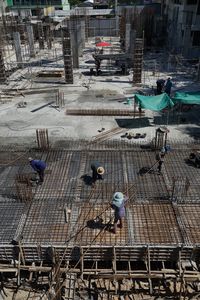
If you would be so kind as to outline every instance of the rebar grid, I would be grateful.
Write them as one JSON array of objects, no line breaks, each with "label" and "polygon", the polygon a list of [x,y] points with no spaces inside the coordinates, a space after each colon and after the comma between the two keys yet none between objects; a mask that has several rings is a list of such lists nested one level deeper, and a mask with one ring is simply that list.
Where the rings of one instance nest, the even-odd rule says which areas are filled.
[{"label": "rebar grid", "polygon": [[192,245],[200,243],[200,226],[199,222],[200,208],[198,204],[181,204],[183,205],[178,205],[177,208],[178,212],[181,217],[181,224],[185,234],[185,239],[187,239],[188,243]]},{"label": "rebar grid", "polygon": [[[72,241],[75,245],[89,245],[100,232],[108,223],[113,224],[114,218],[114,213],[110,206],[108,209],[110,203],[104,204],[96,204],[95,206],[87,204],[85,204],[79,207],[78,223],[77,226],[79,227],[83,227],[87,225],[85,229],[78,234]],[[125,220],[123,229],[119,229],[116,235],[114,235],[110,232],[111,226],[105,229],[98,237],[95,241],[95,245],[112,245],[110,244],[126,245],[128,242],[128,238],[127,223]]]},{"label": "rebar grid", "polygon": [[[162,175],[158,175],[156,171],[142,176],[138,174],[143,167],[150,168],[155,162],[155,152],[141,149],[136,144],[132,150],[122,143],[122,150],[118,150],[117,143],[104,143],[104,148],[113,146],[113,151],[107,150],[74,150],[52,149],[45,153],[39,152],[31,152],[32,157],[39,157],[48,162],[44,184],[33,189],[34,197],[29,209],[23,231],[23,243],[47,243],[64,244],[72,232],[97,216],[112,199],[114,191],[122,191],[129,196],[129,205],[134,205],[134,209],[127,207],[126,214],[127,223],[123,230],[118,232],[115,236],[107,230],[102,244],[109,245],[113,243],[117,245],[154,243],[159,244],[173,244],[180,243],[191,244],[200,242],[200,237],[194,233],[198,230],[198,218],[195,210],[196,204],[191,204],[191,209],[194,213],[194,217],[191,213],[186,214],[183,209],[174,210],[171,200],[171,196],[173,184],[173,176],[178,173],[182,177],[187,173],[190,185],[185,201],[194,203],[200,200],[198,195],[199,187],[199,170],[188,164],[186,160],[191,150],[187,148],[175,150],[167,154],[165,158]],[[30,153],[25,153],[18,159],[10,160],[11,156],[8,150],[9,166],[1,166],[0,181],[1,194],[0,201],[3,205],[14,199],[18,201],[14,186],[15,176],[19,174],[26,174],[31,171],[27,159]],[[94,189],[84,181],[84,175],[91,178],[92,172],[90,167],[93,160],[101,162],[105,169],[104,180],[98,180]],[[88,226],[74,239],[74,243],[86,245],[91,242],[92,238],[99,229]],[[69,224],[65,222],[64,210],[66,206],[72,208]],[[103,221],[111,217],[111,211],[109,207],[107,212],[103,212]],[[7,158],[4,152],[0,152],[0,161]],[[142,206],[141,201],[151,202]],[[187,229],[192,219],[192,227]],[[15,209],[11,207],[11,216]],[[187,231],[187,238],[183,239],[183,237]],[[77,227],[73,228],[77,221]],[[13,226],[13,237],[15,232]],[[17,224],[14,225],[17,231]],[[192,236],[191,241],[188,235]]]},{"label": "rebar grid", "polygon": [[146,167],[147,172],[156,162],[155,157],[155,152],[149,151],[139,151],[135,153],[125,152],[124,156],[126,157],[126,163],[127,177],[129,181],[135,183],[136,202],[137,201],[165,200],[169,199],[169,194],[166,185],[165,181],[162,176],[158,176],[157,171],[156,173],[157,165],[153,168],[152,172],[143,175],[139,173]]},{"label": "rebar grid", "polygon": [[23,203],[17,203],[12,200],[10,200],[6,202],[0,202],[0,216],[1,214],[0,221],[0,243],[10,243],[14,237],[22,214],[25,206]]},{"label": "rebar grid", "polygon": [[76,187],[77,176],[79,171],[80,161],[80,155],[77,155],[71,151],[55,151],[53,150],[48,152],[46,159],[47,165],[45,180],[42,186],[38,187],[35,194],[35,199],[48,199],[49,197],[57,199],[62,199],[65,197],[69,197],[75,195]]},{"label": "rebar grid", "polygon": [[161,204],[143,204],[131,205],[129,208],[129,215],[131,219],[128,219],[132,222],[133,230],[133,243],[146,244],[146,243],[151,244],[166,244],[164,245],[171,244],[169,245],[175,244],[182,243],[181,235],[179,231],[179,227],[177,222],[176,217],[171,204],[159,203]]},{"label": "rebar grid", "polygon": [[186,179],[189,181],[189,187],[187,193],[185,193],[181,200],[178,201],[185,202],[199,202],[200,200],[200,187],[199,180],[200,170],[193,165],[189,160],[189,155],[191,151],[191,149],[186,150],[186,149],[182,150],[173,151],[173,152],[166,156],[165,163],[164,162],[165,169],[165,173],[172,188],[173,184],[173,181],[179,178]]},{"label": "rebar grid", "polygon": [[23,238],[26,243],[58,243],[62,244],[66,241],[68,233],[68,223],[66,223],[64,210],[66,205],[64,201],[61,201],[57,199],[49,199],[45,201],[35,200],[31,205],[23,232]]}]

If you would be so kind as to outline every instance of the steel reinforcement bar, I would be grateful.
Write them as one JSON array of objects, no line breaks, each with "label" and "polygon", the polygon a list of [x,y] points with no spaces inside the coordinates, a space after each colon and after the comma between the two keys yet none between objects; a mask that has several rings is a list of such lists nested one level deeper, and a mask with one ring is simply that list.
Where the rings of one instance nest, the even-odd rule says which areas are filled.
[{"label": "steel reinforcement bar", "polygon": [[138,117],[143,116],[145,115],[144,111],[141,112],[133,110],[112,109],[111,109],[67,109],[66,111],[66,115],[73,115],[98,116],[125,116]]}]

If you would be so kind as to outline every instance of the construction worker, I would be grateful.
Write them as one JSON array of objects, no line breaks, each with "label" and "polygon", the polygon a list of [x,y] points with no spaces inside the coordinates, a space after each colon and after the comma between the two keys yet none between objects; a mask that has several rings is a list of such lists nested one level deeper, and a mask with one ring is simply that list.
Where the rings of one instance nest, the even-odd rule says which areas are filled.
[{"label": "construction worker", "polygon": [[161,174],[162,165],[164,161],[164,159],[166,152],[164,146],[159,153],[158,153],[156,158],[158,162],[158,167],[157,170],[158,168],[158,173]]},{"label": "construction worker", "polygon": [[167,93],[170,98],[171,89],[172,85],[172,82],[170,76],[167,80],[165,87],[165,93]]},{"label": "construction worker", "polygon": [[46,167],[46,163],[44,161],[40,160],[36,160],[30,157],[29,156],[29,161],[32,168],[38,173],[39,177],[39,181],[37,181],[38,184],[42,184],[44,180],[44,171]]},{"label": "construction worker", "polygon": [[[120,227],[118,228],[123,228],[123,219],[125,216],[125,203],[127,200],[128,199],[123,193],[119,192],[115,192],[113,196],[111,207],[114,209],[114,227],[112,231],[116,235],[117,227],[118,226]],[[118,221],[119,221],[119,225],[118,225]]]},{"label": "construction worker", "polygon": [[162,79],[158,79],[156,82],[157,86],[157,95],[160,95],[162,93],[165,82],[166,81]]},{"label": "construction worker", "polygon": [[97,58],[95,58],[95,63],[96,71],[96,75],[97,77],[100,73],[101,60]]},{"label": "construction worker", "polygon": [[105,172],[104,168],[102,166],[98,161],[94,161],[94,163],[93,161],[91,165],[92,173],[92,182],[94,185],[97,179],[101,179],[101,180],[103,179],[102,176]]}]

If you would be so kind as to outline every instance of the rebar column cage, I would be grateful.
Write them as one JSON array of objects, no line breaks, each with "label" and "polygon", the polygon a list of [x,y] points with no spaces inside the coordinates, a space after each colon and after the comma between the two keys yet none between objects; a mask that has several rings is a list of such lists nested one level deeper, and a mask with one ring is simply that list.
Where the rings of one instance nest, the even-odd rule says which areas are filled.
[{"label": "rebar column cage", "polygon": [[73,69],[72,58],[71,41],[69,29],[66,27],[62,29],[63,37],[63,54],[64,62],[65,78],[65,82],[69,84],[73,84]]},{"label": "rebar column cage", "polygon": [[38,146],[39,149],[43,149],[44,150],[49,149],[49,142],[48,133],[48,129],[36,129],[36,134]]},{"label": "rebar column cage", "polygon": [[160,149],[164,147],[165,145],[166,147],[167,141],[167,136],[169,131],[166,127],[162,126],[164,127],[159,127],[157,130],[156,128],[155,144],[155,149]]}]

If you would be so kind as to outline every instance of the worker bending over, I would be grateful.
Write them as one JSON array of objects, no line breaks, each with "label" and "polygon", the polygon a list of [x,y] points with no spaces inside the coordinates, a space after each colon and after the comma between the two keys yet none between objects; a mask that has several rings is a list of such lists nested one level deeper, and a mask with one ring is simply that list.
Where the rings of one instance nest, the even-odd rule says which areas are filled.
[{"label": "worker bending over", "polygon": [[92,182],[94,185],[97,179],[101,179],[101,180],[103,179],[102,176],[103,175],[105,171],[101,164],[97,161],[93,161],[95,162],[92,162],[91,166],[92,172]]},{"label": "worker bending over", "polygon": [[34,170],[35,171],[38,173],[39,177],[39,181],[36,183],[41,184],[42,184],[44,180],[44,171],[46,167],[46,163],[45,162],[41,160],[37,160],[30,157],[29,156],[29,161],[31,166]]},{"label": "worker bending over", "polygon": [[[121,192],[118,192],[114,193],[112,201],[111,206],[114,210],[114,227],[112,231],[115,235],[116,233],[117,229],[117,225],[119,228],[123,228],[123,219],[125,216],[125,202],[126,202],[128,198],[122,193]],[[118,226],[118,222],[119,220],[119,224]]]}]

